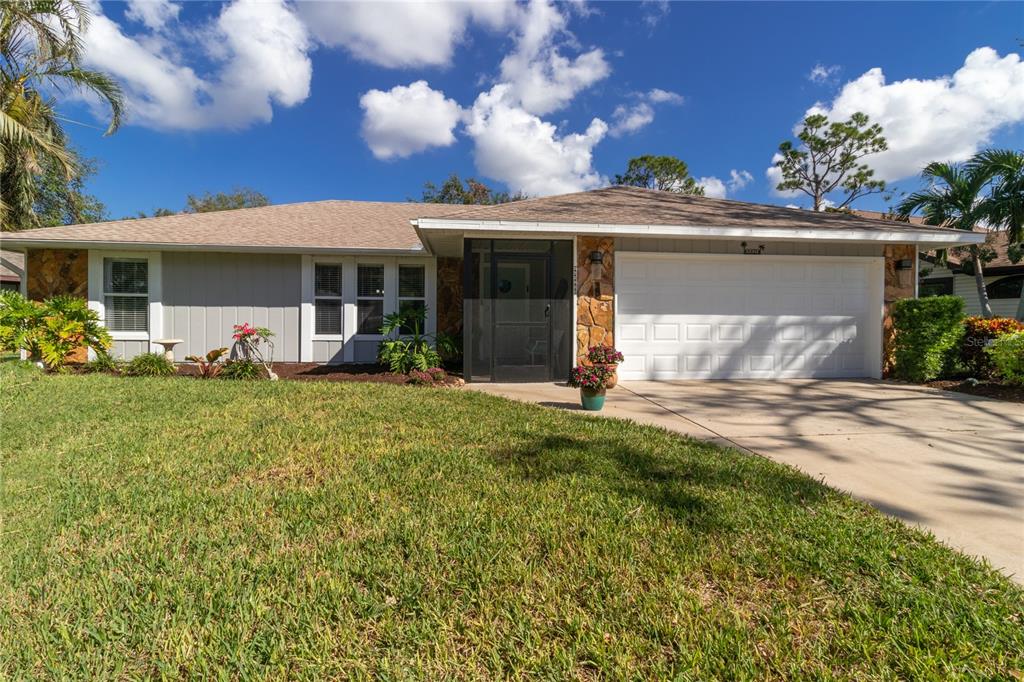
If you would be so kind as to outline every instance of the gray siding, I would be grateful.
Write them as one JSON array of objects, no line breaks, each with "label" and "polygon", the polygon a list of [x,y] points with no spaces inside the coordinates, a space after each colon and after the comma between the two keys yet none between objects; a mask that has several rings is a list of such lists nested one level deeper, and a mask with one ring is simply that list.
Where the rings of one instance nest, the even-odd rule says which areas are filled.
[{"label": "gray siding", "polygon": [[317,363],[336,364],[343,364],[343,353],[344,341],[313,340],[312,344],[313,348],[313,361]]},{"label": "gray siding", "polygon": [[126,341],[114,341],[110,351],[111,356],[115,358],[129,360],[138,355],[144,353],[149,352],[149,341],[141,340],[128,340]]},{"label": "gray siding", "polygon": [[[738,254],[742,253],[741,240],[715,240],[624,237],[616,239],[616,250],[629,251],[670,253],[699,253]],[[880,257],[884,255],[884,245],[807,242],[793,242],[747,239],[748,248],[753,248],[765,243],[767,255],[847,256]]]},{"label": "gray siding", "polygon": [[163,279],[163,335],[167,338],[180,338],[186,342],[174,348],[178,361],[191,354],[201,354],[213,348],[232,345],[232,325],[247,322],[255,326],[268,326],[275,334],[275,361],[299,362],[301,279],[301,261],[299,256],[270,254],[247,254],[192,252],[165,252],[162,257]]},{"label": "gray siding", "polygon": [[[922,270],[930,269],[928,276],[922,279],[940,279],[952,277],[954,285],[954,294],[963,298],[965,313],[971,316],[981,316],[981,308],[974,276],[961,273],[954,273],[945,266],[934,266],[929,263],[922,261],[920,266]],[[989,301],[994,315],[998,317],[1016,318],[1020,304],[1020,299],[995,299]],[[1004,277],[1004,275],[998,276],[986,276],[985,281],[987,285]]]}]

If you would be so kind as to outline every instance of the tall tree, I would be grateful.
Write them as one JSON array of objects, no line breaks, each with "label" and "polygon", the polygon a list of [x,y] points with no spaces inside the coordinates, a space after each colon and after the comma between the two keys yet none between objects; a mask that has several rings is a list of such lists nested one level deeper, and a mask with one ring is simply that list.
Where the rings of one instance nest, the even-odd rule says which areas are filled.
[{"label": "tall tree", "polygon": [[49,157],[44,164],[43,171],[37,178],[35,185],[36,191],[34,209],[40,225],[45,227],[72,224],[99,222],[106,219],[106,207],[98,198],[86,192],[85,186],[88,179],[96,174],[97,165],[94,159],[83,157],[73,150],[69,150],[79,171],[71,180],[67,179],[60,164]]},{"label": "tall tree", "polygon": [[[979,165],[933,162],[923,169],[922,177],[928,185],[925,189],[908,195],[899,205],[897,209],[900,219],[907,219],[916,211],[921,211],[925,224],[971,231],[990,217],[993,209],[989,198],[981,198],[983,191],[992,178],[988,171]],[[984,316],[989,318],[993,316],[984,281],[983,262],[991,257],[986,251],[987,247],[982,244],[964,247],[972,263],[980,306]],[[946,258],[945,250],[939,252],[940,262]]]},{"label": "tall tree", "polygon": [[[110,122],[106,134],[112,134],[120,124],[124,99],[118,85],[106,74],[82,68],[83,39],[90,18],[88,4],[80,0],[4,0],[0,5],[0,228],[7,230],[25,229],[43,224],[36,210],[38,188],[49,169],[58,168],[68,184],[64,191],[70,196],[75,190],[74,180],[83,173],[76,155],[69,148],[52,93],[87,92],[106,102],[110,109]],[[50,189],[56,191],[59,187],[51,185]]]},{"label": "tall tree", "polygon": [[[990,194],[985,203],[986,219],[990,229],[1006,232],[1009,244],[1008,255],[1013,262],[1018,262],[1024,255],[1024,151],[1006,149],[990,149],[975,155],[967,164],[973,171],[990,178]],[[1024,318],[1024,295],[1018,305],[1017,318]]]},{"label": "tall tree", "polygon": [[812,198],[814,211],[824,210],[829,195],[835,193],[843,195],[833,208],[846,209],[855,200],[867,195],[884,191],[884,181],[874,179],[874,171],[862,160],[865,156],[887,150],[888,146],[879,124],[871,124],[867,115],[857,112],[847,122],[830,121],[825,115],[815,114],[806,117],[797,136],[799,142],[785,141],[780,144],[774,165],[781,170],[782,180],[776,187],[780,191],[800,191]]},{"label": "tall tree", "polygon": [[431,182],[425,182],[421,199],[422,203],[438,203],[464,205],[472,205],[476,204],[489,205],[506,203],[528,198],[520,192],[512,193],[495,190],[473,178],[468,178],[464,184],[461,179],[456,173],[452,173],[440,187]]},{"label": "tall tree", "polygon": [[629,160],[625,174],[615,176],[614,184],[640,187],[682,194],[704,196],[704,190],[690,174],[686,162],[672,156],[643,155]]}]

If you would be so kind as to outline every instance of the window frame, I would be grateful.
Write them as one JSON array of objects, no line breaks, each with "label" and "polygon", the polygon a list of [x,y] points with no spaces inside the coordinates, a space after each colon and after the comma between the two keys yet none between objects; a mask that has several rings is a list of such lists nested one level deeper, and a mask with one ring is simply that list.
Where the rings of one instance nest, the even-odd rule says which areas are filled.
[{"label": "window frame", "polygon": [[[379,333],[362,332],[360,328],[359,313],[359,305],[361,301],[379,301],[381,305],[381,317],[382,321],[389,313],[387,302],[388,292],[388,266],[386,262],[375,260],[363,260],[357,261],[355,274],[356,284],[354,303],[356,324],[354,338],[358,340],[366,340],[383,339],[383,335]],[[382,275],[382,289],[380,295],[372,296],[363,296],[359,290],[359,272],[361,267],[376,267],[381,269]]]},{"label": "window frame", "polygon": [[[310,289],[312,296],[312,339],[319,341],[344,341],[346,325],[345,296],[346,289],[345,282],[346,264],[338,259],[313,259],[310,275]],[[317,300],[337,300],[340,305],[341,328],[338,333],[330,333],[322,334],[316,332],[316,304]],[[326,296],[316,294],[316,269],[318,265],[331,265],[340,268],[341,293],[337,296]]]},{"label": "window frame", "polygon": [[[1024,294],[1024,273],[1001,276],[986,284],[986,294],[990,300],[1009,300],[1007,301],[1019,300]],[[992,288],[997,285],[1004,284],[1007,280],[1016,281],[1022,281],[1022,286],[1021,293],[1016,297],[1011,296],[1003,297],[1002,296],[996,297],[992,297]]]},{"label": "window frame", "polygon": [[[952,276],[944,277],[921,278],[918,283],[918,298],[923,298],[941,295],[954,295],[954,290],[955,278]],[[921,288],[927,285],[941,285],[948,290],[943,293],[933,294],[926,296],[921,296]]]},{"label": "window frame", "polygon": [[150,341],[149,350],[154,350],[155,346],[151,341],[163,338],[162,282],[162,260],[160,251],[130,251],[95,249],[88,249],[88,295],[89,307],[96,312],[104,322],[106,318],[105,301],[106,287],[104,265],[105,259],[132,260],[147,260],[148,316],[148,331],[144,332],[115,331],[110,330],[111,338],[115,341]]},{"label": "window frame", "polygon": [[[149,303],[149,259],[141,258],[111,257],[103,257],[103,276],[102,291],[104,310],[104,324],[111,333],[126,334],[132,334],[136,333],[149,335],[151,323],[148,307]],[[114,297],[127,298],[140,298],[146,300],[146,325],[144,330],[138,330],[114,329],[108,326],[106,322],[107,300]],[[146,291],[141,293],[137,292],[116,292],[108,290],[108,282],[106,278],[108,262],[112,263],[144,263],[146,267]]]},{"label": "window frame", "polygon": [[[425,313],[427,308],[427,268],[425,264],[419,263],[407,263],[397,262],[395,281],[396,287],[396,312],[402,311],[402,304],[407,301],[417,301],[422,302]],[[402,268],[415,268],[421,271],[422,275],[422,296],[401,296],[401,272]],[[421,334],[426,334],[427,321],[425,317]],[[403,336],[412,335],[411,331],[408,332],[399,330],[399,335]]]}]

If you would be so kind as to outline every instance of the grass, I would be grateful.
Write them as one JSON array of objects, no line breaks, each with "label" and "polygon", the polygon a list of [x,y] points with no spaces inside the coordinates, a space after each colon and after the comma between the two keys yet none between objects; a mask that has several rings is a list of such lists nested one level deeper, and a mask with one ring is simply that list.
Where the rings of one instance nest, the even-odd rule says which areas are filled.
[{"label": "grass", "polygon": [[47,375],[8,362],[0,367],[2,486],[0,490],[0,677],[151,677],[466,679],[505,677],[539,679],[1007,679],[1024,669],[1024,593],[996,572],[788,468],[647,427],[569,414],[462,391],[369,384],[239,382]]}]

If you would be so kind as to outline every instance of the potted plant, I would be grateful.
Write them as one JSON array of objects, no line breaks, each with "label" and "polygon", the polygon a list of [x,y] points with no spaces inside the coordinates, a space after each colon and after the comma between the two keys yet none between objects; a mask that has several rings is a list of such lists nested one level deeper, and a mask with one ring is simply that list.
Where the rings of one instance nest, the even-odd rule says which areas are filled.
[{"label": "potted plant", "polygon": [[623,361],[624,357],[622,353],[611,346],[600,345],[589,347],[587,359],[595,367],[602,366],[609,372],[609,377],[606,384],[606,388],[614,388],[617,384],[617,365]]},{"label": "potted plant", "polygon": [[611,373],[605,365],[578,365],[571,370],[569,385],[580,389],[582,407],[586,410],[595,411],[601,410],[604,404],[606,391]]}]

